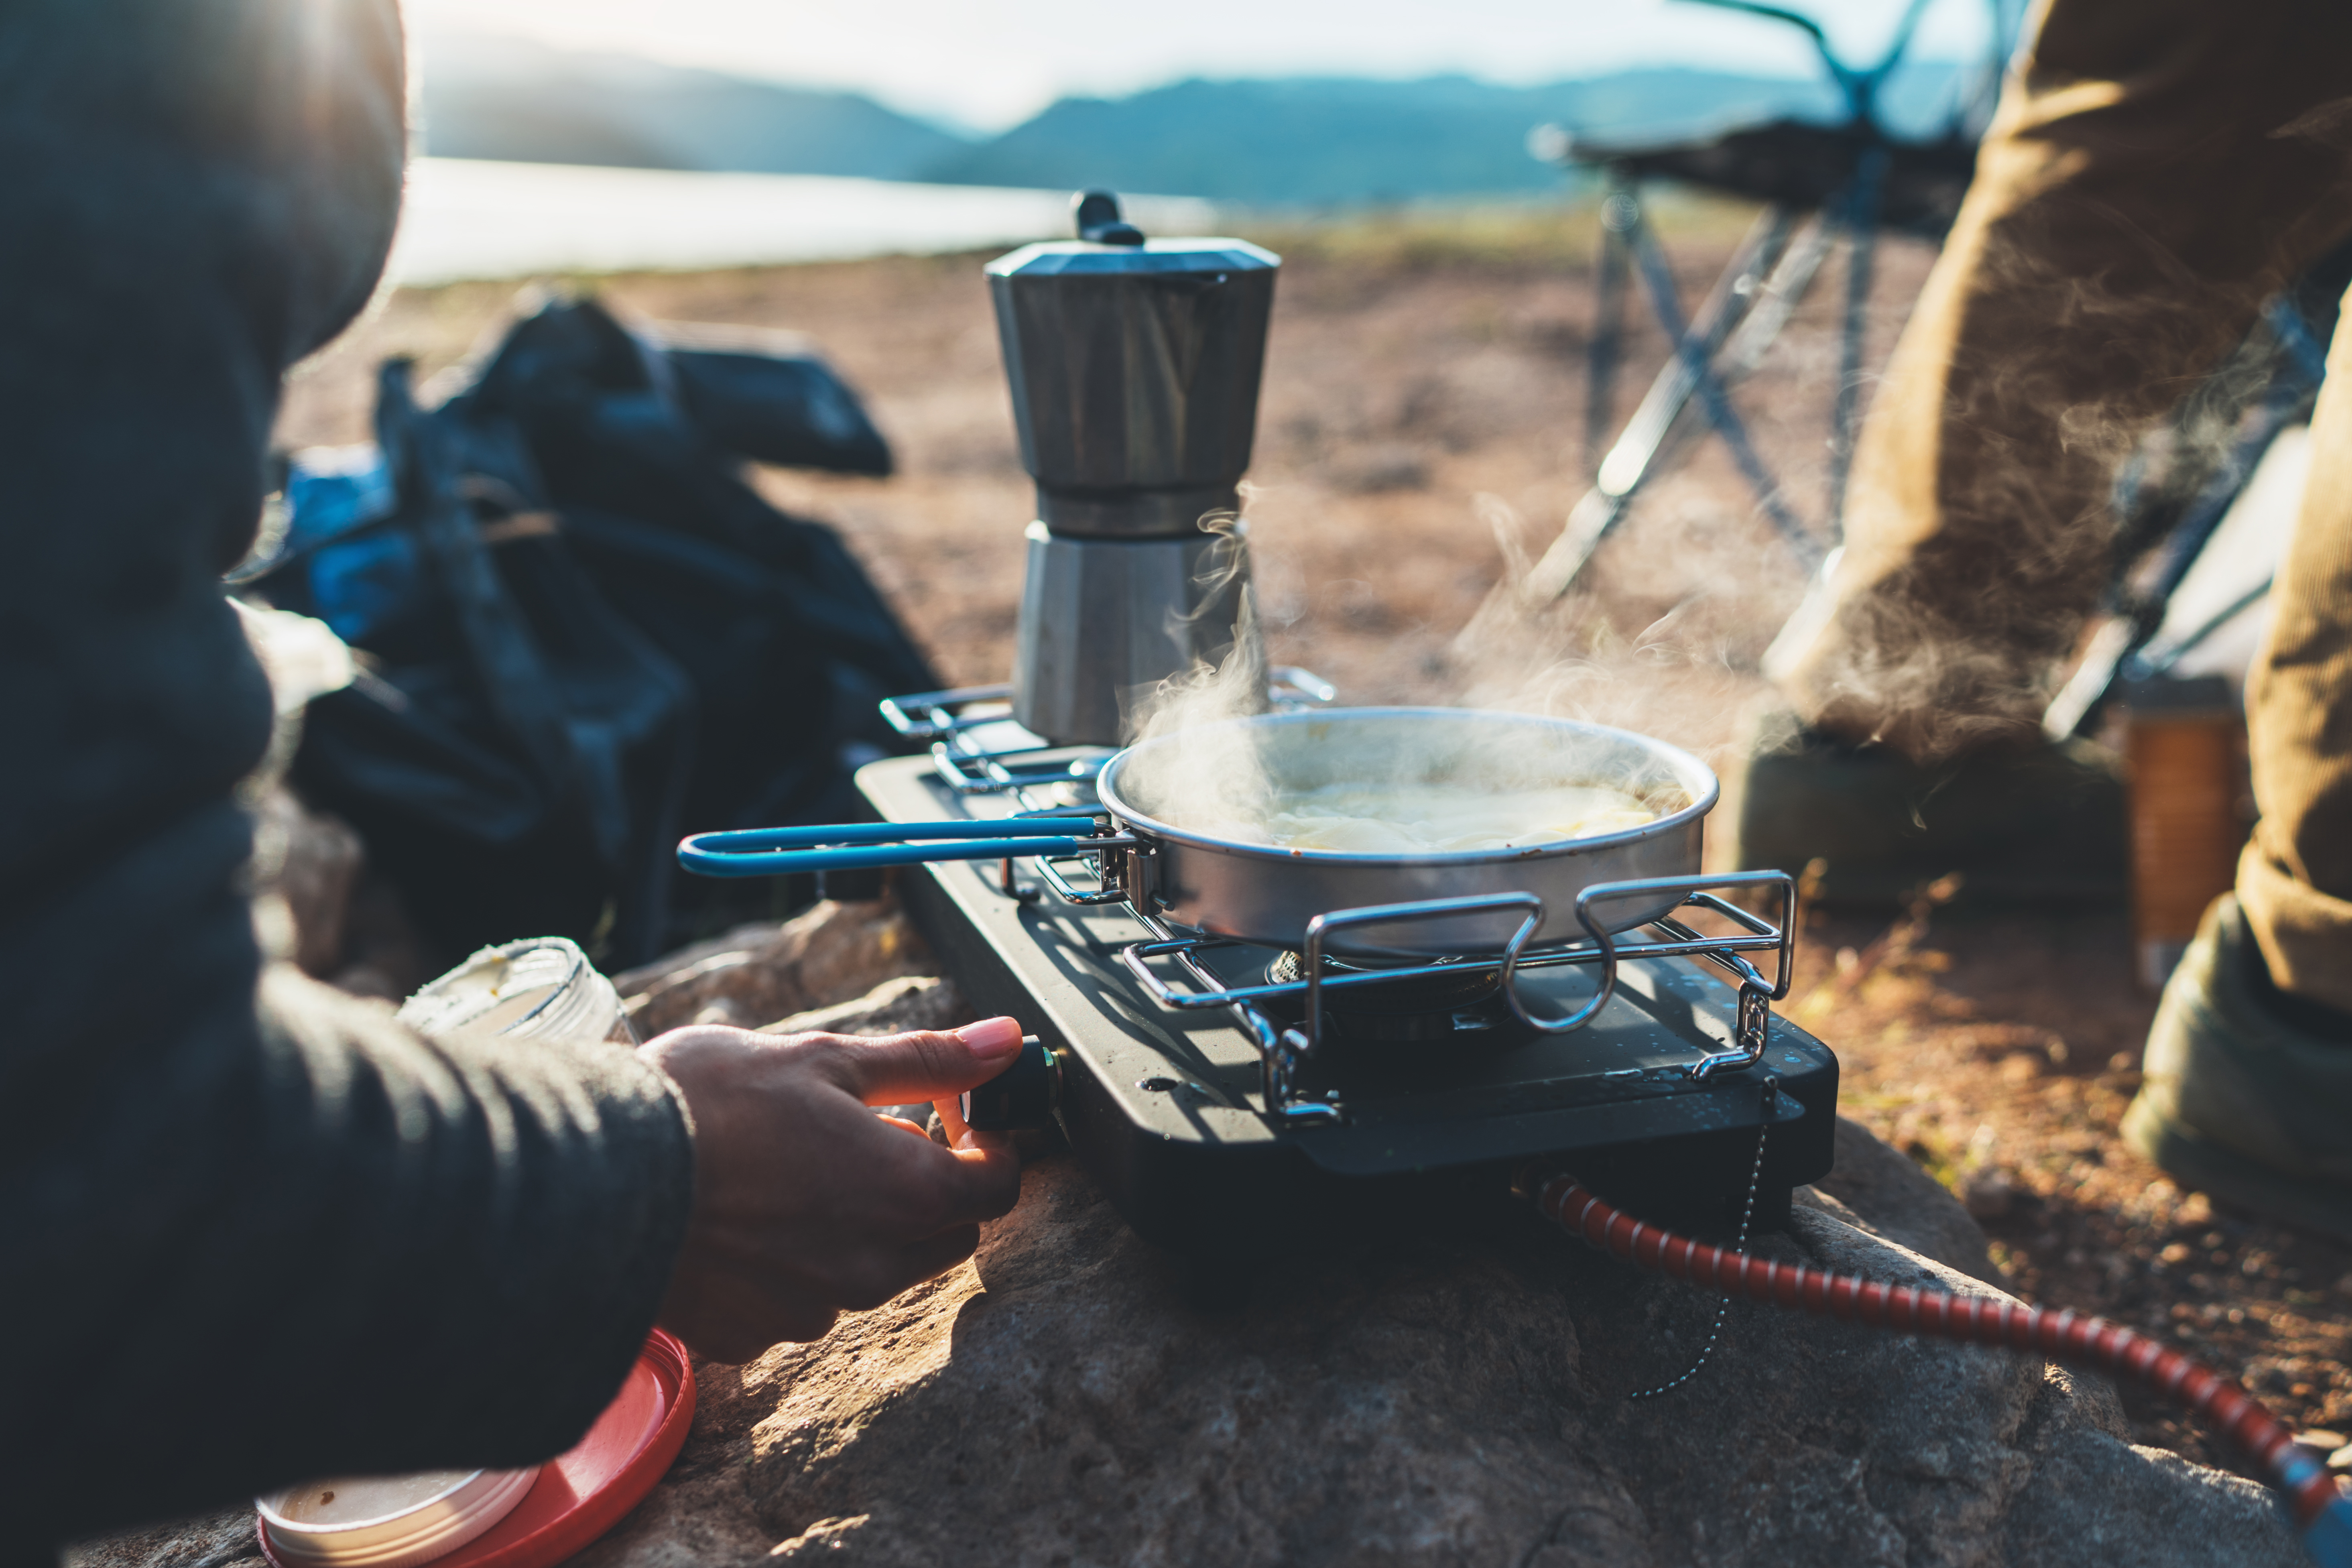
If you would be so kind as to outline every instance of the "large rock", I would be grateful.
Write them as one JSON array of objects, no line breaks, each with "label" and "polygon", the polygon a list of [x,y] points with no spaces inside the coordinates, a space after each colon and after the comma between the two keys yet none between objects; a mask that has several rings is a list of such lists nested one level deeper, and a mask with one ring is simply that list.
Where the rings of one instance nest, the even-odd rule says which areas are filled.
[{"label": "large rock", "polygon": [[863,995],[845,1002],[802,1012],[761,1026],[760,1032],[787,1035],[818,1032],[868,1037],[920,1030],[947,1030],[971,1020],[971,1012],[952,984],[938,976],[904,975],[883,982]]},{"label": "large rock", "polygon": [[[699,1408],[688,1446],[654,1496],[576,1561],[583,1568],[720,1568],[807,1557],[873,1564],[1507,1564],[1514,1568],[1654,1568],[1705,1564],[2285,1566],[2304,1562],[2282,1510],[2260,1486],[2129,1444],[2113,1393],[2101,1383],[2028,1360],[1735,1303],[1706,1365],[1672,1394],[1633,1400],[1689,1367],[1715,1320],[1710,1300],[1581,1247],[1507,1198],[1457,1215],[1444,1231],[1309,1249],[1263,1278],[1242,1310],[1201,1313],[1066,1157],[1031,1166],[1019,1209],[987,1230],[974,1261],[809,1345],[780,1348],[747,1368],[698,1364]],[[1760,1243],[1771,1252],[1887,1279],[1992,1296],[1990,1288],[1839,1216],[1892,1235],[1933,1218],[1925,1191],[1888,1164],[1874,1189],[1901,1200],[1874,1215],[1827,1194],[1803,1194],[1790,1233]],[[250,1552],[249,1514],[234,1513],[83,1547],[76,1568],[222,1568]]]},{"label": "large rock", "polygon": [[823,902],[782,925],[749,925],[614,979],[641,1040],[688,1023],[717,1023],[754,1029],[787,1016],[855,998],[892,977],[926,973],[935,967],[920,938],[894,902],[881,900],[857,903]]},{"label": "large rock", "polygon": [[[748,1368],[700,1367],[702,1406],[689,1447],[656,1496],[581,1561],[584,1568],[665,1568],[801,1557],[888,1564],[1489,1563],[1530,1568],[1627,1564],[2291,1564],[2303,1561],[2283,1512],[2260,1486],[2130,1445],[2111,1389],[2032,1361],[1735,1303],[1707,1366],[1671,1394],[1630,1398],[1684,1372],[1708,1334],[1711,1300],[1581,1247],[1506,1197],[1434,1233],[1308,1250],[1260,1279],[1245,1309],[1211,1315],[1188,1308],[1160,1259],[1127,1230],[1081,1171],[1059,1158],[1031,1167],[1015,1214],[989,1228],[973,1262],[808,1346],[781,1348]],[[1768,1250],[1879,1278],[1990,1296],[1989,1286],[1838,1218],[1840,1210],[1889,1232],[1921,1217],[1867,1214],[1831,1198],[1809,1200]]]},{"label": "large rock", "polygon": [[252,1568],[268,1568],[259,1547],[254,1510],[244,1506],[204,1518],[131,1531],[74,1547],[66,1556],[70,1568],[227,1568],[231,1564],[246,1564]]},{"label": "large rock", "polygon": [[1959,1203],[1914,1162],[1874,1135],[1859,1123],[1841,1116],[1835,1127],[1832,1173],[1810,1190],[1812,1202],[1849,1224],[1984,1282],[1998,1283],[1985,1233]]},{"label": "large rock", "polygon": [[[698,1364],[699,1408],[688,1446],[653,1497],[575,1562],[586,1568],[722,1568],[816,1555],[873,1564],[1504,1564],[1517,1568],[1758,1564],[2279,1565],[2304,1562],[2283,1511],[2262,1487],[2130,1444],[2112,1390],[2040,1362],[1734,1303],[1704,1368],[1663,1396],[1631,1397],[1678,1377],[1709,1342],[1714,1300],[1581,1247],[1506,1195],[1373,1242],[1308,1237],[1234,1310],[1196,1310],[1164,1258],[1136,1239],[1071,1160],[1055,1156],[1026,1170],[1021,1206],[988,1228],[973,1261],[808,1345],[782,1347],[747,1368]],[[961,1005],[944,982],[875,973],[916,962],[887,906],[835,906],[670,960],[634,984],[641,1028],[687,1021],[731,998],[739,1019],[862,1034],[960,1022]],[[1801,1197],[1790,1231],[1759,1247],[1874,1278],[1991,1297],[1983,1235],[1945,1191],[1855,1124],[1841,1124],[1834,1175]],[[225,1568],[252,1553],[247,1511],[87,1545],[77,1568]]]}]

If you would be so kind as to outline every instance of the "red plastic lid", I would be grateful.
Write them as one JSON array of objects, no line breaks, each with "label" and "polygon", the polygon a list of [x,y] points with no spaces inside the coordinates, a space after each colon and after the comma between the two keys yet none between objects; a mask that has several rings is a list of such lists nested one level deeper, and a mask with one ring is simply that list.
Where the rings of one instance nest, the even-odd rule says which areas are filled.
[{"label": "red plastic lid", "polygon": [[[493,1529],[432,1563],[434,1568],[552,1568],[597,1540],[649,1493],[672,1464],[688,1436],[696,1402],[695,1383],[684,1346],[664,1331],[654,1330],[618,1394],[575,1447],[543,1466],[530,1492]],[[283,1568],[264,1521],[258,1531],[263,1553],[276,1568]]]}]

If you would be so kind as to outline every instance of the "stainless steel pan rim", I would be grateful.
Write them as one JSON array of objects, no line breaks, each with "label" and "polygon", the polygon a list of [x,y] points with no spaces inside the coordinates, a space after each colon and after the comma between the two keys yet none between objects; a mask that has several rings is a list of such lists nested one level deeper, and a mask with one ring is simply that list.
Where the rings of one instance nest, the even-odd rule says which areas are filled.
[{"label": "stainless steel pan rim", "polygon": [[[1152,849],[1154,911],[1186,930],[1294,948],[1305,944],[1307,922],[1318,912],[1458,897],[1533,891],[1545,906],[1537,946],[1575,940],[1581,932],[1569,908],[1585,886],[1696,873],[1703,818],[1721,794],[1711,770],[1687,752],[1627,730],[1539,715],[1455,708],[1393,707],[1263,715],[1216,721],[1137,744],[1110,760],[1096,783],[1104,811]],[[1198,744],[1225,726],[1272,731],[1301,726],[1376,732],[1376,725],[1513,729],[1593,747],[1593,767],[1574,780],[1679,790],[1684,803],[1638,828],[1509,848],[1412,854],[1290,848],[1222,837],[1173,826],[1135,803],[1126,783],[1133,767],[1160,747]],[[1334,950],[1377,962],[1499,952],[1517,921],[1463,916],[1349,931]],[[1614,930],[1643,924],[1672,906],[1671,898],[1654,909],[1622,905],[1607,919]]]},{"label": "stainless steel pan rim", "polygon": [[[1439,868],[1580,853],[1680,834],[1718,805],[1721,784],[1708,765],[1684,749],[1637,732],[1585,721],[1494,710],[1400,706],[1317,710],[1223,720],[1137,743],[1118,752],[1104,765],[1095,783],[1102,806],[1122,825],[1154,838],[1279,864],[1313,863]],[[1214,728],[1326,726],[1375,720],[1490,721],[1538,728],[1640,750],[1661,763],[1689,798],[1686,805],[1634,828],[1502,850],[1480,849],[1401,855],[1378,852],[1291,848],[1219,837],[1171,825],[1131,805],[1120,789],[1121,779],[1135,757],[1192,740]]]}]

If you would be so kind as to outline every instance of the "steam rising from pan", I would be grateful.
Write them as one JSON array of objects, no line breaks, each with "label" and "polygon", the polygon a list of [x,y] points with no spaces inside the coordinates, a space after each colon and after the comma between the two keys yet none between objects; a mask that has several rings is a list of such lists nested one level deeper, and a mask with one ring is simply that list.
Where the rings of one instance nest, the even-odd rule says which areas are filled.
[{"label": "steam rising from pan", "polygon": [[[1530,846],[1634,828],[1690,805],[1691,792],[1670,769],[1618,738],[1516,715],[1451,710],[1371,710],[1280,724],[1227,717],[1170,729],[1134,748],[1120,765],[1120,793],[1130,805],[1169,826],[1230,842],[1379,855],[1442,853]],[[1205,707],[1214,695],[1205,683],[1193,693]]]},{"label": "steam rising from pan", "polygon": [[[1134,706],[1136,752],[1124,769],[1123,791],[1132,804],[1171,826],[1232,841],[1344,852],[1409,854],[1498,848],[1570,839],[1634,827],[1683,808],[1691,798],[1671,777],[1635,772],[1624,751],[1548,726],[1496,724],[1494,715],[1425,713],[1416,718],[1277,727],[1235,722],[1264,711],[1266,673],[1253,597],[1244,595],[1234,646],[1223,661],[1165,679]],[[1202,527],[1221,531],[1235,525],[1223,517],[1203,519]]]},{"label": "steam rising from pan", "polygon": [[[1434,900],[1489,900],[1457,912],[1347,925],[1332,951],[1377,959],[1496,953],[1518,932],[1536,942],[1573,941],[1583,927],[1578,900],[1600,884],[1689,876],[1698,871],[1704,817],[1718,798],[1715,777],[1697,758],[1661,742],[1604,727],[1535,715],[1439,708],[1369,708],[1263,714],[1213,721],[1139,742],[1113,758],[1096,782],[1104,806],[1156,847],[1150,875],[1154,904],[1173,925],[1243,941],[1299,948],[1318,914]],[[1269,808],[1324,790],[1451,804],[1473,811],[1533,782],[1541,791],[1583,784],[1622,792],[1655,820],[1591,836],[1452,848],[1326,847],[1271,842]],[[1598,912],[1612,929],[1631,929],[1673,907],[1679,894],[1655,889],[1612,893]],[[1376,820],[1354,825],[1387,833],[1395,826]]]}]

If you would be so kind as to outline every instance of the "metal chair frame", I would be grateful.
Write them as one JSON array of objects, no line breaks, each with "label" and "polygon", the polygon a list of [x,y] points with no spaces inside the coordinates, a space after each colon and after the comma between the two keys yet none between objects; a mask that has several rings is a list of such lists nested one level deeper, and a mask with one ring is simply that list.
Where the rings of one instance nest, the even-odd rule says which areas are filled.
[{"label": "metal chair frame", "polygon": [[[1535,604],[1552,602],[1570,591],[1600,544],[1622,523],[1639,490],[1657,473],[1696,401],[1707,428],[1725,442],[1762,511],[1809,571],[1840,538],[1853,439],[1860,417],[1868,303],[1882,230],[1880,208],[1893,156],[1905,147],[1878,120],[1879,90],[1907,54],[1929,0],[1911,0],[1876,63],[1858,68],[1839,58],[1818,22],[1795,11],[1753,0],[1692,0],[1790,24],[1804,32],[1845,101],[1846,120],[1837,130],[1853,143],[1853,162],[1841,191],[1810,211],[1786,202],[1768,203],[1694,319],[1685,314],[1662,247],[1642,206],[1640,176],[1626,158],[1600,156],[1604,183],[1594,331],[1590,344],[1586,438],[1588,454],[1600,454],[1613,413],[1614,387],[1621,363],[1629,276],[1638,278],[1653,315],[1676,348],[1636,410],[1595,465],[1595,481],[1528,579],[1527,592]],[[1841,237],[1847,245],[1825,531],[1804,523],[1756,448],[1728,394],[1756,368],[1816,282],[1832,249]],[[1995,55],[2006,57],[2009,7],[1993,0]],[[1958,118],[1979,118],[1987,106],[1982,93]]]},{"label": "metal chair frame", "polygon": [[2308,420],[2323,381],[2335,303],[2352,279],[2352,246],[2346,246],[2314,265],[2297,284],[2270,300],[2248,337],[2200,391],[2184,399],[2164,424],[2172,442],[2190,454],[2156,482],[2146,441],[2117,472],[2112,509],[2117,520],[2116,549],[2098,621],[2075,668],[2044,711],[2042,728],[2057,742],[2095,730],[2108,702],[2126,683],[2163,678],[2213,635],[2267,596],[2274,581],[2270,574],[2198,626],[2157,644],[2168,606],[2273,442],[2291,425]]}]

